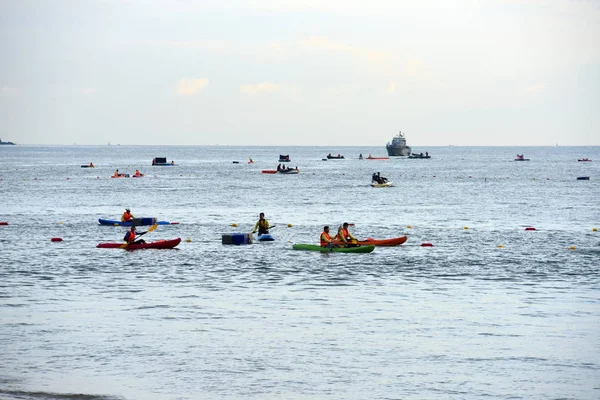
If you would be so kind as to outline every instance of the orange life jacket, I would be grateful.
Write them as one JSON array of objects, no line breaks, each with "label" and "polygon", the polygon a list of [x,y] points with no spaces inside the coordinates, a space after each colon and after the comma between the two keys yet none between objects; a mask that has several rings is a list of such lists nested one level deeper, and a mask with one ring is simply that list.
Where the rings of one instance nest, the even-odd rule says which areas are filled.
[{"label": "orange life jacket", "polygon": [[128,212],[124,212],[123,216],[122,217],[122,222],[130,221],[133,217],[133,215],[132,214]]},{"label": "orange life jacket", "polygon": [[321,247],[325,247],[330,244],[333,240],[330,235],[326,232],[321,233],[320,242]]},{"label": "orange life jacket", "polygon": [[136,232],[132,231],[129,231],[127,236],[126,234],[126,239],[127,243],[131,243],[135,242],[136,236]]},{"label": "orange life jacket", "polygon": [[[352,237],[348,231],[348,230],[342,227],[341,229],[342,237],[339,237],[339,239],[345,242],[351,239],[352,239]],[[339,233],[338,236],[340,236]]]}]

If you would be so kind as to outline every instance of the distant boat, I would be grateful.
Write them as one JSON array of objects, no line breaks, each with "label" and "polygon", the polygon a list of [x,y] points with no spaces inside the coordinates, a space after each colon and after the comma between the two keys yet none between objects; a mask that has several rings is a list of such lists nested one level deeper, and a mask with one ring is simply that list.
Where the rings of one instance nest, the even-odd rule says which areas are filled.
[{"label": "distant boat", "polygon": [[430,156],[429,155],[427,151],[425,154],[421,153],[417,154],[418,153],[413,153],[407,158],[412,159],[428,159],[432,157]]},{"label": "distant boat", "polygon": [[591,162],[592,160],[588,158],[582,158],[584,159],[579,159],[576,161],[583,162]]},{"label": "distant boat", "polygon": [[154,157],[152,161],[152,166],[174,166],[178,165],[173,162],[175,161],[170,161],[172,162],[168,163],[166,157]]},{"label": "distant boat", "polygon": [[388,142],[386,146],[387,151],[389,156],[409,156],[411,153],[411,147],[406,144],[406,140],[404,136],[401,131],[397,135],[393,137],[392,142]]},{"label": "distant boat", "polygon": [[10,141],[5,142],[0,139],[0,145],[15,145],[15,143]]},{"label": "distant boat", "polygon": [[515,161],[530,161],[530,159],[528,158],[524,158],[524,156],[522,153],[521,155],[517,154],[517,159],[516,157]]}]

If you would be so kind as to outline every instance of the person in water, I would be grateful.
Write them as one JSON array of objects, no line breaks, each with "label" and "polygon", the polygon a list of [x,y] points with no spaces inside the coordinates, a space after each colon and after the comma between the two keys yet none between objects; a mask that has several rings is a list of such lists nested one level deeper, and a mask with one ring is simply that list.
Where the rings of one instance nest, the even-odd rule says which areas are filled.
[{"label": "person in water", "polygon": [[126,208],[126,209],[121,218],[121,222],[127,222],[131,221],[135,218],[133,214],[131,213],[129,208]]},{"label": "person in water", "polygon": [[130,230],[126,234],[124,238],[124,241],[128,244],[142,244],[147,243],[142,239],[138,239],[136,242],[136,237],[143,235],[149,231],[139,232],[141,233],[136,233],[136,227],[132,226]]},{"label": "person in water", "polygon": [[256,224],[254,228],[253,233],[257,232],[258,230],[258,235],[260,236],[264,234],[268,234],[270,226],[269,221],[265,219],[265,215],[262,211],[259,215],[259,220]]},{"label": "person in water", "polygon": [[345,221],[341,227],[340,227],[338,231],[337,237],[336,239],[340,242],[348,246],[356,245],[357,239],[350,233],[348,228],[349,224]]},{"label": "person in water", "polygon": [[339,247],[339,245],[335,243],[335,239],[331,237],[329,233],[330,229],[329,226],[324,226],[323,231],[320,236],[320,246],[323,247],[327,247],[331,248],[335,247]]}]

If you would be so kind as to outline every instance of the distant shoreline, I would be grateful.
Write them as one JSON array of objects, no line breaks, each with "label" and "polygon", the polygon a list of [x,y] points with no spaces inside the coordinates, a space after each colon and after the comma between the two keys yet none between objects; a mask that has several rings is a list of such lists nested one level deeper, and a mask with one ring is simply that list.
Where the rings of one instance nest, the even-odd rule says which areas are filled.
[{"label": "distant shoreline", "polygon": [[15,143],[10,141],[6,142],[5,142],[0,139],[0,145],[16,145]]}]

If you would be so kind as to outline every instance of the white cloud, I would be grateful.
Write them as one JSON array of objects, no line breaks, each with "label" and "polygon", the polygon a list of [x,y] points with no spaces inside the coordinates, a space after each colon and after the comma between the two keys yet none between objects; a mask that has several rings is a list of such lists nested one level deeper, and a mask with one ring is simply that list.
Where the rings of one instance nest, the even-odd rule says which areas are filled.
[{"label": "white cloud", "polygon": [[281,87],[279,84],[265,82],[265,83],[252,84],[248,84],[240,86],[240,92],[244,94],[253,96],[254,95],[267,95],[276,93],[280,91]]},{"label": "white cloud", "polygon": [[187,96],[195,95],[196,94],[203,89],[209,84],[209,79],[184,79],[186,78],[180,80],[177,84],[176,88],[176,92],[178,95]]},{"label": "white cloud", "polygon": [[19,88],[9,87],[4,86],[0,91],[0,95],[7,97],[11,97],[19,95]]}]

